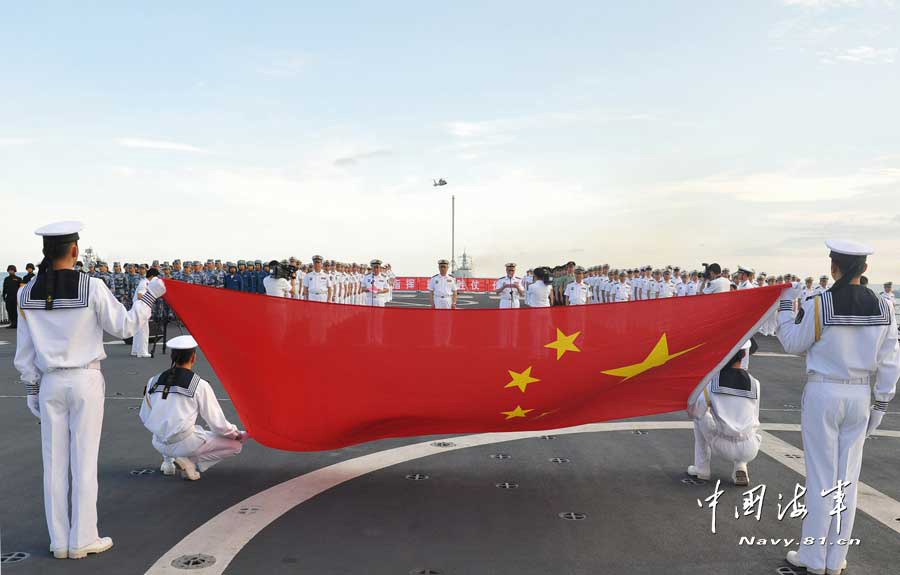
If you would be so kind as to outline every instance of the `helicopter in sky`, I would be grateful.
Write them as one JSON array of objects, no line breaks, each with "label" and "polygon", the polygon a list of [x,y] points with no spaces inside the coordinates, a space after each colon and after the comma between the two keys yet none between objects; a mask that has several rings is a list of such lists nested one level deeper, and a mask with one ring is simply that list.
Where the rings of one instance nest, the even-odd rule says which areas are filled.
[{"label": "helicopter in sky", "polygon": [[437,180],[433,180],[433,186],[436,187],[443,186],[447,185],[447,181],[445,179],[441,178]]}]

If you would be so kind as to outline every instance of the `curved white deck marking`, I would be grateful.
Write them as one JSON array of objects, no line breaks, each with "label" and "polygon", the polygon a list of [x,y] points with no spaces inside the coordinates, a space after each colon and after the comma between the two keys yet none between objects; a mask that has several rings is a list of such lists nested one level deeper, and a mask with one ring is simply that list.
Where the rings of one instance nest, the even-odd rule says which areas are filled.
[{"label": "curved white deck marking", "polygon": [[[313,497],[345,482],[381,469],[420,458],[467,448],[541,436],[610,431],[691,429],[693,424],[689,421],[599,423],[554,430],[479,434],[447,438],[456,445],[449,447],[434,447],[431,441],[397,447],[344,461],[301,475],[251,496],[223,511],[196,529],[163,555],[146,571],[145,575],[183,575],[184,571],[171,566],[173,560],[183,555],[202,553],[214,556],[217,560],[213,565],[196,571],[202,575],[221,575],[244,546],[261,531],[285,513]],[[900,503],[863,484],[859,483],[858,508],[896,531],[900,529],[891,524],[897,522],[883,518],[900,516]],[[763,451],[802,475],[803,464],[783,456],[787,449],[800,451],[766,432]],[[770,431],[800,431],[800,426],[796,424],[764,424],[763,429]],[[880,431],[878,435],[900,437],[900,431]],[[259,508],[252,514],[239,514],[239,509],[249,507]],[[871,492],[876,493],[883,499],[873,499],[864,495]],[[884,510],[873,509],[876,504]]]}]

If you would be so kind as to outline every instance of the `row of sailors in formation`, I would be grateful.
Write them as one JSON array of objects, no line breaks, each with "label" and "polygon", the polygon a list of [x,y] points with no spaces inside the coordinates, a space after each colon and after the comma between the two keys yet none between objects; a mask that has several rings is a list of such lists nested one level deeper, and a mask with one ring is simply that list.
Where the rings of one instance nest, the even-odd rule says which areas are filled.
[{"label": "row of sailors in formation", "polygon": [[[782,283],[784,277],[767,276],[763,273],[757,274],[751,269],[739,267],[737,273],[731,276],[727,268],[723,270],[716,264],[710,265],[710,278],[705,278],[698,272],[681,272],[679,268],[653,269],[648,266],[640,269],[626,270],[610,270],[607,265],[592,268],[574,267],[574,279],[562,284],[552,279],[548,268],[530,269],[523,279],[515,275],[516,264],[510,262],[506,267],[507,274],[495,282],[495,293],[500,295],[500,308],[519,307],[521,297],[529,307],[546,307],[552,305],[580,305],[690,296],[728,291],[733,289],[740,290]],[[810,295],[827,290],[827,278],[823,276],[821,284],[813,288],[809,277]],[[797,277],[789,277],[788,281],[797,281]]]},{"label": "row of sailors in formation", "polygon": [[[368,264],[346,264],[332,260],[324,261],[321,256],[314,256],[312,264],[307,266],[295,258],[266,264],[261,260],[241,260],[224,264],[220,260],[194,261],[176,259],[171,263],[154,261],[152,265],[126,263],[124,268],[116,261],[113,266],[113,272],[109,272],[107,264],[101,261],[89,266],[87,273],[102,280],[119,301],[130,308],[137,289],[149,269],[158,269],[162,278],[190,283],[251,293],[278,295],[297,299],[382,306],[392,298],[394,274],[390,265],[374,260]],[[279,263],[290,266],[291,272],[286,293],[282,293],[282,285],[267,290],[267,281],[274,273],[273,269]]]}]

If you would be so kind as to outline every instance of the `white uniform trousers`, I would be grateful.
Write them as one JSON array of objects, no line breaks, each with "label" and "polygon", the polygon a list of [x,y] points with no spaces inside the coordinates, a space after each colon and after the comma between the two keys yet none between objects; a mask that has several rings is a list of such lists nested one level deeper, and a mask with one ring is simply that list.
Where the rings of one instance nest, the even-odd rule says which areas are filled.
[{"label": "white uniform trousers", "polygon": [[[92,544],[99,538],[97,524],[98,456],[104,410],[105,382],[100,369],[63,369],[49,372],[43,376],[39,393],[45,512],[50,536],[50,546],[52,550],[74,549]],[[72,477],[71,504],[71,522],[69,510],[69,479],[70,469]]]},{"label": "white uniform trousers", "polygon": [[505,298],[501,298],[499,308],[502,309],[516,309],[520,307],[520,303],[518,299],[514,301],[511,299]]},{"label": "white uniform trousers", "polygon": [[694,421],[694,465],[701,471],[708,472],[712,453],[735,465],[739,469],[747,470],[747,464],[757,456],[762,437],[756,433],[752,433],[749,437],[739,438],[730,437],[718,432],[714,417],[710,412],[706,412],[702,418]]},{"label": "white uniform trousers", "polygon": [[195,426],[194,434],[176,443],[169,445],[162,443],[154,436],[152,446],[166,458],[185,457],[194,462],[200,472],[204,472],[220,461],[239,454],[243,448],[240,441],[224,437],[204,429],[200,426]]},{"label": "white uniform trousers", "polygon": [[384,294],[378,294],[374,295],[369,294],[366,298],[366,304],[376,307],[385,307],[385,303]]},{"label": "white uniform trousers", "polygon": [[146,322],[141,322],[134,335],[133,340],[131,354],[140,357],[149,357],[149,324]]},{"label": "white uniform trousers", "polygon": [[451,309],[452,303],[452,296],[442,296],[434,295],[434,301],[435,309]]},{"label": "white uniform trousers", "polygon": [[308,296],[308,300],[311,301],[323,302],[327,302],[327,292],[317,293],[309,292]]},{"label": "white uniform trousers", "polygon": [[[824,382],[806,383],[803,391],[801,417],[801,429],[806,469],[806,492],[803,499],[809,514],[803,519],[802,536],[816,539],[812,545],[800,544],[797,558],[810,568],[839,570],[847,555],[848,545],[838,545],[837,539],[850,539],[855,518],[857,487],[862,459],[863,448],[870,410],[870,386],[863,384],[847,384]],[[837,530],[837,515],[829,515],[836,503],[831,493],[823,497],[821,493],[835,487],[839,480],[852,482],[843,489],[845,496],[843,503],[847,509],[841,513],[840,533]],[[825,544],[821,545],[820,538],[825,538]]]}]

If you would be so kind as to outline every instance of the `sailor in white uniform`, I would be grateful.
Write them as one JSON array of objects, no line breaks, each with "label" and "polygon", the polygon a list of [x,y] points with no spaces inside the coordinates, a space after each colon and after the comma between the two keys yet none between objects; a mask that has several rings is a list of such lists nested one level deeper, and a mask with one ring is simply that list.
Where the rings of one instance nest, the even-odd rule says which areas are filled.
[{"label": "sailor in white uniform", "polygon": [[324,302],[329,301],[332,289],[332,284],[328,273],[323,270],[322,264],[323,258],[319,255],[314,255],[312,259],[314,269],[306,274],[303,279],[303,298],[311,301]]},{"label": "sailor in white uniform", "polygon": [[500,301],[499,305],[500,309],[520,308],[520,298],[524,297],[525,293],[525,288],[521,278],[515,276],[516,267],[516,263],[507,263],[505,267],[506,269],[506,275],[498,279],[494,284],[495,294],[500,294]]},{"label": "sailor in white uniform", "polygon": [[819,279],[819,284],[813,289],[813,293],[817,295],[825,292],[828,288],[828,278],[826,275],[822,275]]},{"label": "sailor in white uniform", "polygon": [[745,356],[756,351],[751,339],[731,358],[726,366],[705,385],[703,391],[692,404],[688,404],[688,413],[694,421],[694,465],[688,467],[688,474],[703,479],[709,479],[711,453],[721,457],[733,464],[732,479],[735,485],[744,486],[750,484],[747,464],[757,456],[761,441],[759,416],[760,396],[760,383],[740,366]]},{"label": "sailor in white uniform", "polygon": [[448,274],[449,262],[445,259],[438,260],[439,273],[431,277],[428,283],[428,289],[430,293],[431,307],[435,309],[452,309],[456,308],[457,300],[457,287],[454,276]]},{"label": "sailor in white uniform", "polygon": [[380,307],[385,307],[386,299],[386,295],[389,292],[388,281],[381,272],[382,260],[375,259],[370,262],[372,271],[363,278],[362,287],[366,295],[365,300],[365,305]]},{"label": "sailor in white uniform", "polygon": [[[43,237],[43,258],[38,273],[18,294],[19,318],[17,330],[17,347],[14,363],[26,388],[28,408],[41,420],[41,438],[44,474],[43,480],[45,509],[50,537],[50,550],[54,557],[78,559],[108,550],[114,544],[109,537],[99,537],[97,525],[97,463],[104,409],[105,383],[99,364],[104,358],[103,331],[122,339],[133,336],[141,325],[147,323],[156,299],[165,293],[165,286],[159,278],[154,278],[143,297],[128,311],[112,294],[104,281],[73,269],[79,253],[77,242],[82,225],[78,222],[61,222],[38,229],[35,233]],[[71,494],[69,488],[69,472],[73,478]],[[70,520],[69,495],[72,499]]]},{"label": "sailor in white uniform", "polygon": [[[133,337],[131,355],[140,358],[148,358],[152,357],[149,351],[149,323],[141,323]],[[159,276],[159,271],[154,268],[150,268],[147,272],[145,277],[141,277],[137,285],[134,293],[132,306],[141,299],[148,289],[149,283],[155,277]]]},{"label": "sailor in white uniform", "polygon": [[739,282],[737,288],[739,290],[752,289],[758,287],[752,280],[754,274],[753,270],[739,266],[738,268]]},{"label": "sailor in white uniform", "polygon": [[629,302],[632,295],[632,290],[631,285],[626,281],[627,276],[624,271],[620,271],[618,282],[614,284],[612,295],[612,302]]},{"label": "sailor in white uniform", "polygon": [[584,281],[584,267],[575,267],[575,281],[568,284],[565,289],[564,294],[566,305],[585,305],[590,303],[591,297],[590,287]]},{"label": "sailor in white uniform", "polygon": [[[800,546],[799,551],[789,551],[787,562],[815,574],[840,574],[846,567],[847,545],[837,543],[851,538],[856,509],[857,488],[865,438],[876,430],[895,392],[900,370],[900,356],[896,320],[888,303],[860,284],[860,276],[867,270],[866,257],[874,252],[870,247],[857,242],[832,240],[825,243],[831,251],[831,273],[836,282],[831,289],[803,301],[796,317],[792,310],[797,288],[785,288],[779,303],[777,335],[787,353],[806,353],[807,382],[803,389],[801,428],[806,467],[806,505],[808,513],[803,522],[802,537],[814,540],[817,544]],[[832,495],[821,495],[837,487],[842,481],[845,509],[839,517],[830,513],[834,506]],[[870,381],[874,381],[874,404],[870,399]]]},{"label": "sailor in white uniform", "polygon": [[883,284],[883,292],[881,295],[881,297],[888,301],[892,309],[895,309],[895,297],[893,291],[892,282],[889,281]]},{"label": "sailor in white uniform", "polygon": [[[140,418],[145,427],[153,434],[152,445],[164,458],[162,469],[165,475],[175,474],[171,464],[180,469],[183,479],[199,480],[201,474],[223,459],[239,454],[248,436],[227,420],[209,383],[192,371],[196,358],[197,343],[191,335],[182,335],[167,341],[167,347],[171,352],[172,366],[149,380],[145,389],[140,411]],[[209,431],[196,424],[198,414],[207,423]]]}]

